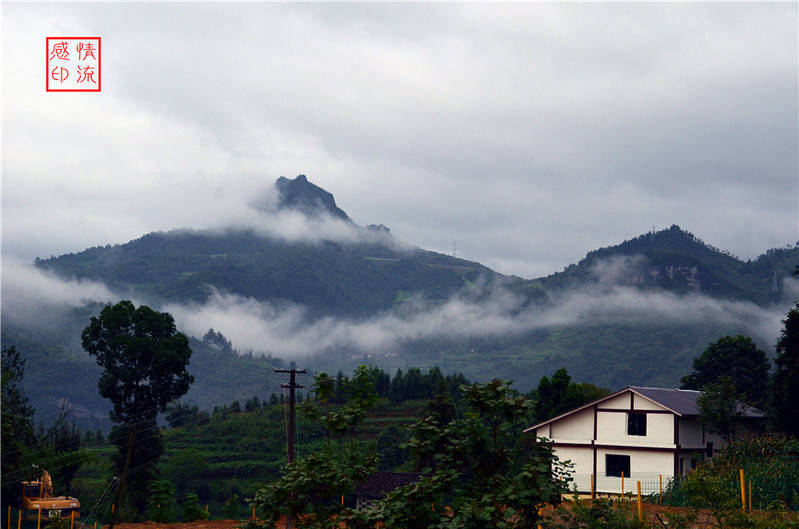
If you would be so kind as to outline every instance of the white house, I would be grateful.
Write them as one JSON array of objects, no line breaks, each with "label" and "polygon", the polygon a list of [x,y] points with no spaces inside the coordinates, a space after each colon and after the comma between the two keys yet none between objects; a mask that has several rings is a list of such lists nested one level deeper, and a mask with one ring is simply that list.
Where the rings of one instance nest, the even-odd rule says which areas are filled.
[{"label": "white house", "polygon": [[[551,440],[559,460],[570,460],[574,465],[574,482],[579,492],[591,492],[591,475],[595,476],[596,493],[621,493],[622,471],[624,475],[624,492],[636,492],[636,481],[642,481],[646,492],[656,492],[661,478],[664,486],[675,476],[689,471],[700,460],[718,453],[724,442],[720,436],[707,431],[699,417],[697,402],[699,391],[631,386],[598,400],[524,430],[528,433]],[[762,421],[763,413],[750,406],[742,406],[742,428]]]}]

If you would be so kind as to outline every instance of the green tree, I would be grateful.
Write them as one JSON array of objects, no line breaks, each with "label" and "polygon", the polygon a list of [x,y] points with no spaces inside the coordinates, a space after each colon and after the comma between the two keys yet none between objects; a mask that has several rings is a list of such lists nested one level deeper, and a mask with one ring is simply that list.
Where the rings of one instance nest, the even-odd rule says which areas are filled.
[{"label": "green tree", "polygon": [[729,377],[721,377],[717,383],[706,384],[697,400],[698,409],[703,422],[711,432],[719,434],[728,442],[735,438],[736,424],[742,415],[742,409],[740,403],[740,398],[733,380]]},{"label": "green tree", "polygon": [[68,421],[68,412],[65,401],[62,401],[59,409],[59,413],[51,427],[46,430],[39,440],[39,449],[38,458],[42,460],[48,460],[52,475],[56,494],[70,492],[73,479],[84,462],[88,457],[88,453],[81,448],[82,443],[80,431],[77,427],[74,420]]},{"label": "green tree", "polygon": [[202,478],[208,475],[209,471],[209,466],[206,458],[203,453],[193,448],[176,450],[169,457],[164,465],[164,473],[165,477],[175,484],[179,495],[186,493],[192,485]]},{"label": "green tree", "polygon": [[514,391],[504,381],[496,380],[488,383],[462,387],[464,409],[461,417],[439,426],[430,415],[417,421],[409,446],[417,459],[435,460],[435,466],[426,468],[427,474],[414,484],[402,487],[364,511],[347,513],[351,527],[374,527],[378,521],[386,526],[412,529],[434,527],[442,529],[500,527],[534,528],[539,520],[538,509],[543,503],[559,503],[561,493],[566,492],[569,479],[564,465],[558,462],[549,445],[542,442],[520,445],[517,441],[523,427],[529,422],[530,401]]},{"label": "green tree", "polygon": [[171,428],[177,428],[185,426],[195,426],[207,424],[210,418],[206,411],[200,411],[197,405],[176,401],[167,405],[166,412],[164,417]]},{"label": "green tree", "polygon": [[[321,450],[299,457],[285,467],[279,479],[256,491],[254,502],[267,527],[273,527],[282,516],[289,516],[299,523],[319,527],[338,527],[337,522],[331,521],[345,510],[339,498],[353,492],[356,485],[377,468],[374,442],[364,443],[357,439],[357,427],[363,422],[366,412],[375,402],[374,371],[366,366],[358,366],[351,380],[341,373],[334,379],[323,373],[316,374],[313,386],[315,397],[307,399],[300,407],[303,414],[320,425],[324,430],[326,440]],[[339,406],[334,406],[344,393],[336,392],[336,388],[345,388],[349,399]],[[311,518],[300,515],[311,514]]]},{"label": "green tree", "polygon": [[751,338],[741,335],[723,337],[716,342],[710,344],[701,355],[693,361],[693,371],[682,379],[682,389],[702,390],[706,385],[718,383],[722,377],[730,377],[742,401],[753,406],[760,408],[764,407],[767,397],[769,362],[764,351],[759,350]]},{"label": "green tree", "polygon": [[166,480],[154,480],[148,483],[148,491],[147,514],[149,519],[156,522],[169,523],[175,521],[175,488],[173,484]]},{"label": "green tree", "polygon": [[[2,505],[11,505],[19,491],[19,480],[25,477],[22,473],[27,466],[26,458],[35,444],[35,437],[31,418],[34,412],[22,390],[21,386],[24,376],[24,370],[25,360],[13,345],[8,347],[2,346],[2,392],[0,396],[2,404],[2,424],[1,428],[2,436],[2,488]],[[4,511],[3,518],[7,515]]]},{"label": "green tree", "polygon": [[199,499],[196,493],[187,493],[183,502],[183,521],[188,522],[198,520],[203,520],[208,518],[208,513],[203,510],[199,503]]},{"label": "green tree", "polygon": [[122,472],[129,446],[133,446],[128,484],[133,506],[140,512],[144,510],[147,500],[147,483],[155,477],[155,465],[163,450],[160,430],[156,422],[157,413],[166,411],[167,404],[185,394],[194,378],[186,370],[192,352],[185,334],[177,332],[172,316],[168,313],[159,313],[143,305],[137,308],[129,301],[121,301],[114,305],[105,306],[98,317],[93,317],[82,333],[82,346],[103,369],[98,384],[99,394],[112,402],[111,418],[116,424],[110,436],[118,449],[116,461],[117,471]]},{"label": "green tree", "polygon": [[770,384],[770,410],[775,427],[780,431],[799,438],[799,408],[796,404],[799,393],[799,302],[788,313],[776,345],[777,355],[775,360],[776,368]]},{"label": "green tree", "polygon": [[570,376],[565,368],[560,368],[553,375],[551,379],[544,375],[532,395],[535,400],[533,411],[534,420],[540,422],[559,415],[584,404],[605,396],[609,393],[606,389],[597,387],[589,383],[574,384]]}]

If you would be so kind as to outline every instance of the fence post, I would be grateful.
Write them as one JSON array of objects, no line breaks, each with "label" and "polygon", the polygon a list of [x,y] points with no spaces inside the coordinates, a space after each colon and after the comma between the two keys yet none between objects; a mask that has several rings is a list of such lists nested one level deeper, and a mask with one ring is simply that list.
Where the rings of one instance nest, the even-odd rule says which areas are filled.
[{"label": "fence post", "polygon": [[74,529],[74,525],[75,511],[73,510],[72,509],[70,519],[71,517],[70,524],[70,529]]},{"label": "fence post", "polygon": [[659,477],[659,505],[662,505],[663,488],[662,479],[662,474],[660,474]]},{"label": "fence post", "polygon": [[592,472],[592,474],[590,474],[591,486],[591,498],[592,502],[595,500],[596,494],[595,476]]},{"label": "fence post", "polygon": [[641,482],[637,480],[637,499],[638,517],[639,521],[642,521],[642,508],[641,487]]},{"label": "fence post", "polygon": [[750,513],[752,510],[751,501],[752,503],[752,483],[750,478],[749,482],[748,501],[748,509]]},{"label": "fence post", "polygon": [[37,523],[37,529],[40,529],[41,527],[41,511],[42,509],[41,504],[38,508]]},{"label": "fence post", "polygon": [[624,495],[624,471],[621,471],[621,492],[622,498]]},{"label": "fence post", "polygon": [[18,520],[18,524],[17,529],[21,529],[22,511],[22,509],[20,509],[19,512]]},{"label": "fence post", "polygon": [[741,491],[742,509],[745,513],[746,509],[746,498],[745,483],[744,470],[742,467],[739,472],[740,472],[740,483]]},{"label": "fence post", "polygon": [[12,513],[11,509],[12,509],[10,505],[8,507],[8,514],[7,525],[7,529],[10,529],[11,527],[11,519]]}]

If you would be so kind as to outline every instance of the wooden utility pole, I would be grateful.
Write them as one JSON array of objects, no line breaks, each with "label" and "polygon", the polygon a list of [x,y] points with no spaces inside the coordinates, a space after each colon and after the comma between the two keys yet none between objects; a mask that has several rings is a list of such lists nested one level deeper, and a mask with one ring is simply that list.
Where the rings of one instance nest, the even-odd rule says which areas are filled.
[{"label": "wooden utility pole", "polygon": [[288,463],[292,463],[294,459],[295,424],[295,389],[304,387],[296,383],[296,374],[304,374],[308,373],[305,369],[299,370],[292,368],[287,370],[277,369],[272,370],[276,373],[290,373],[290,380],[288,384],[281,384],[281,388],[289,388],[289,407],[288,420],[287,443],[287,457]]},{"label": "wooden utility pole", "polygon": [[112,503],[111,520],[109,529],[113,529],[115,523],[116,515],[122,494],[122,492],[126,482],[131,462],[134,440],[137,426],[133,425],[129,434],[129,441],[125,465],[123,471],[121,482],[117,492],[115,501]]},{"label": "wooden utility pole", "polygon": [[[304,387],[296,383],[296,374],[306,374],[306,369],[298,370],[294,368],[292,363],[292,368],[287,370],[273,369],[274,373],[289,373],[290,378],[289,384],[281,384],[281,388],[289,388],[289,407],[287,437],[287,459],[289,464],[294,461],[295,422],[295,389]],[[290,514],[286,517],[285,525],[286,529],[293,529],[295,523],[294,516]]]}]

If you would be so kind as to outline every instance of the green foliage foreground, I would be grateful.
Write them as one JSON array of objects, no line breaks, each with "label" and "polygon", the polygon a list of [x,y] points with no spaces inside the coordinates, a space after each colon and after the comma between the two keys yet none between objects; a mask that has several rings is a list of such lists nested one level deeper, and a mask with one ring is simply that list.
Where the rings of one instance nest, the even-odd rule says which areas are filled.
[{"label": "green foliage foreground", "polygon": [[279,481],[266,486],[257,493],[254,502],[267,527],[273,527],[283,515],[293,517],[299,527],[335,527],[343,519],[350,528],[373,528],[379,521],[387,526],[407,529],[426,528],[532,528],[539,520],[538,508],[545,503],[557,503],[568,485],[567,465],[558,462],[549,446],[529,440],[522,442],[521,430],[530,418],[530,401],[511,389],[508,383],[498,380],[487,383],[461,386],[460,409],[444,410],[455,404],[444,395],[438,395],[436,404],[412,428],[412,437],[408,444],[422,473],[418,482],[395,490],[387,497],[362,510],[352,510],[341,503],[342,496],[351,494],[359,482],[377,468],[373,445],[359,443],[355,431],[367,408],[373,403],[369,369],[362,367],[355,372],[348,402],[341,408],[327,412],[330,378],[323,374],[315,377],[316,398],[305,406],[305,413],[316,416],[329,434],[328,443],[322,451],[304,457],[287,466]]},{"label": "green foliage foreground", "polygon": [[749,482],[751,482],[752,499],[751,504],[754,509],[799,509],[799,440],[779,435],[768,435],[741,439],[725,446],[720,455],[699,465],[695,470],[670,485],[664,496],[664,503],[696,507],[707,507],[719,512],[729,509],[740,509],[741,502],[739,470],[743,468],[746,482],[746,493],[749,494]]}]

